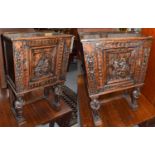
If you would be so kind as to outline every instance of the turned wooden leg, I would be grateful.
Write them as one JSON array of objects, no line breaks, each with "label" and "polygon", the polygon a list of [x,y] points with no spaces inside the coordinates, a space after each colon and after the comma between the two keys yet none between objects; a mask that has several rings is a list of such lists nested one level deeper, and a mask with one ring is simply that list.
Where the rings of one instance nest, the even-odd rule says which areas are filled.
[{"label": "turned wooden leg", "polygon": [[49,102],[54,109],[58,111],[60,110],[60,97],[62,93],[61,88],[61,86],[59,85],[56,86],[44,88],[44,95],[45,97]]},{"label": "turned wooden leg", "polygon": [[54,87],[54,91],[55,95],[54,103],[53,103],[58,110],[60,110],[60,99],[62,94],[62,90],[61,85],[56,85],[58,86]]},{"label": "turned wooden leg", "polygon": [[15,101],[14,104],[14,106],[16,117],[17,120],[19,125],[23,124],[23,123],[25,120],[23,116],[23,108],[24,102],[22,97],[20,96],[18,96]]},{"label": "turned wooden leg", "polygon": [[95,126],[101,126],[102,125],[102,121],[99,115],[99,112],[98,111],[100,107],[100,103],[98,99],[96,98],[91,98],[91,100],[90,105],[92,110],[94,122],[95,124]]},{"label": "turned wooden leg", "polygon": [[140,95],[140,90],[141,89],[137,88],[133,90],[131,97],[131,107],[134,111],[135,110],[138,108],[137,98],[138,99]]}]

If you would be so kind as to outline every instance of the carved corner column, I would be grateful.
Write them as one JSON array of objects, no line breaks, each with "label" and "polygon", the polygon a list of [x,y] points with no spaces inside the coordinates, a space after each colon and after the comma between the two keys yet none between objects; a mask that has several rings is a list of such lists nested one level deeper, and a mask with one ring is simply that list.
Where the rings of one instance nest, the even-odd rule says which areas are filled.
[{"label": "carved corner column", "polygon": [[93,118],[95,125],[96,126],[101,126],[102,125],[102,121],[99,115],[99,111],[97,110],[99,110],[101,105],[97,97],[95,98],[91,97],[91,99],[90,106],[92,110]]},{"label": "carved corner column", "polygon": [[18,122],[19,125],[22,125],[25,121],[25,119],[23,115],[23,109],[24,101],[22,96],[17,96],[15,102],[14,103],[14,107],[16,114],[16,118]]}]

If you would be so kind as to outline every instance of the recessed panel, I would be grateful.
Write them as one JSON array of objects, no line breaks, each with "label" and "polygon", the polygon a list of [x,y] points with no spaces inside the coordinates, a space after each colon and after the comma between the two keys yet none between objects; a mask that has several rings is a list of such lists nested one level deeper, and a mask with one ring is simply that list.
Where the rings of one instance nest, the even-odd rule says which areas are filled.
[{"label": "recessed panel", "polygon": [[30,76],[31,82],[38,80],[41,80],[48,77],[53,77],[55,74],[56,57],[56,47],[54,46],[50,47],[46,47],[36,48],[32,48],[30,54],[30,63],[31,61],[30,68]]}]

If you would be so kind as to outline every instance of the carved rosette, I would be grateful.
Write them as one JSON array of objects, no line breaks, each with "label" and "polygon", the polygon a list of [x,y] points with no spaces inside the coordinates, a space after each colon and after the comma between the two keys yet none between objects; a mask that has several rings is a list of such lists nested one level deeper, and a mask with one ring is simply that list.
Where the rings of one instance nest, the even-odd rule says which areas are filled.
[{"label": "carved rosette", "polygon": [[121,39],[123,40],[118,40],[114,41],[110,40],[109,41],[99,42],[98,46],[102,47],[103,50],[109,49],[122,48],[136,47],[141,45],[141,42],[133,40],[128,41]]},{"label": "carved rosette", "polygon": [[92,99],[92,101],[90,103],[91,108],[94,110],[99,110],[100,106],[100,104],[99,100],[95,99]]},{"label": "carved rosette", "polygon": [[35,47],[40,46],[38,47],[42,46],[46,46],[57,45],[58,43],[58,38],[53,38],[55,39],[42,39],[44,40],[40,39],[30,40],[26,42],[26,45],[30,47]]}]

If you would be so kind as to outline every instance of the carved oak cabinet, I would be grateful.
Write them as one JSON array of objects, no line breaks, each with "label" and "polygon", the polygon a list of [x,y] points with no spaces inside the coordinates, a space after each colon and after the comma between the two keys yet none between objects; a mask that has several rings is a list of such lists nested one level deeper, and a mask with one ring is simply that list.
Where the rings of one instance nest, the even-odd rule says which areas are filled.
[{"label": "carved oak cabinet", "polygon": [[[63,85],[65,81],[66,69],[67,69],[69,53],[71,52],[74,37],[72,35],[56,34],[49,32],[44,33],[42,32],[36,32],[34,33],[16,33],[4,34],[3,38],[4,48],[6,67],[6,72],[7,82],[10,89],[10,95],[12,92],[14,99],[11,100],[13,109],[19,124],[23,122],[24,120],[23,114],[24,96],[26,93],[34,91],[34,90],[44,88],[44,95],[49,101],[53,107],[57,110],[61,109],[60,108],[59,96],[61,95],[61,85]],[[50,94],[54,94],[54,101],[51,101]]]},{"label": "carved oak cabinet", "polygon": [[100,96],[116,92],[121,92],[121,97],[125,97],[129,103],[130,106],[134,109],[138,108],[137,100],[140,94],[140,88],[144,83],[145,74],[146,74],[148,60],[152,41],[152,37],[141,36],[140,34],[133,33],[80,33],[81,41],[83,45],[84,59],[85,66],[86,70],[86,77],[88,92],[91,99],[90,104],[94,118],[95,125],[101,125],[102,123],[101,119],[99,115],[99,111],[101,104],[105,102],[99,99]]}]

